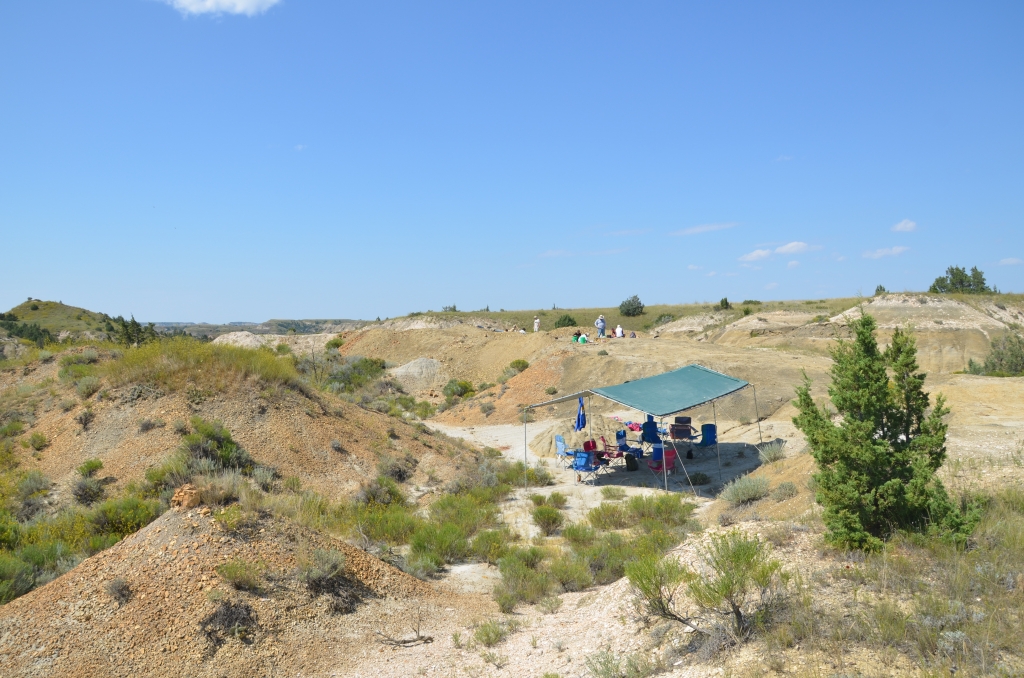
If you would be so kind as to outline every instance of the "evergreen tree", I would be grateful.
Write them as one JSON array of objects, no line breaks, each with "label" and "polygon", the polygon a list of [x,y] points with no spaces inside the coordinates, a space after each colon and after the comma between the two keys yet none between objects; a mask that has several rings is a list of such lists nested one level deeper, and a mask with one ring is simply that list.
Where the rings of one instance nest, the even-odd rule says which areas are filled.
[{"label": "evergreen tree", "polygon": [[976,294],[994,292],[987,284],[983,272],[973,266],[969,274],[964,267],[950,266],[947,270],[945,276],[937,277],[929,289],[930,293],[955,293]]},{"label": "evergreen tree", "polygon": [[116,324],[114,329],[117,342],[127,346],[138,346],[149,341],[157,340],[157,334],[154,323],[149,323],[144,327],[132,316],[128,322],[121,316],[113,319]]},{"label": "evergreen tree", "polygon": [[865,314],[850,325],[855,335],[853,341],[841,341],[832,351],[833,364],[829,394],[841,423],[834,423],[832,412],[815,404],[810,394],[811,382],[805,373],[804,382],[797,390],[798,415],[792,421],[805,434],[818,467],[816,499],[823,507],[828,542],[841,547],[875,550],[896,530],[933,531],[960,538],[968,532],[976,519],[974,511],[962,511],[953,505],[936,473],[945,460],[947,426],[942,419],[949,413],[940,394],[929,413],[929,394],[924,391],[925,374],[918,371],[915,339],[898,328],[885,352],[880,351],[875,338],[875,320]]}]

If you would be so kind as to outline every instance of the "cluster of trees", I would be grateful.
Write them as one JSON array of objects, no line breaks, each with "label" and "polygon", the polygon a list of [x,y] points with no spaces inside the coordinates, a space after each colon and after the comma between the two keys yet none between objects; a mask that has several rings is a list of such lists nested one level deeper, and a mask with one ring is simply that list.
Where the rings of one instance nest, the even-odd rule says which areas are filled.
[{"label": "cluster of trees", "polygon": [[984,274],[976,267],[972,267],[969,273],[963,267],[951,266],[947,268],[946,275],[937,277],[928,290],[932,293],[953,293],[976,294],[998,292],[993,288],[989,287],[986,283]]},{"label": "cluster of trees", "polygon": [[991,341],[991,352],[982,364],[976,363],[973,359],[969,360],[967,371],[972,374],[995,376],[1019,376],[1024,375],[1024,340],[1019,336],[1011,334]]}]

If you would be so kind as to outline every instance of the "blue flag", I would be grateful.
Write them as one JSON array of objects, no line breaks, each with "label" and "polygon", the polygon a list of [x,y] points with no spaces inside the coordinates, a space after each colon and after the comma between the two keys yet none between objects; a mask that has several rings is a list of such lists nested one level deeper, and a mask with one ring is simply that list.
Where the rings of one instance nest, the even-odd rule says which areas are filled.
[{"label": "blue flag", "polygon": [[579,399],[579,407],[574,431],[580,431],[586,428],[587,422],[584,406],[584,400],[582,396]]}]

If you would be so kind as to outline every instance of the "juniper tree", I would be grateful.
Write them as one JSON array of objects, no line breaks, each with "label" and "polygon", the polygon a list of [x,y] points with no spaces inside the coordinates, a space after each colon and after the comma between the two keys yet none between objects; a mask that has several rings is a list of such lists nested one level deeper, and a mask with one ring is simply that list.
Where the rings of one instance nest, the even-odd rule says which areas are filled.
[{"label": "juniper tree", "polygon": [[875,336],[876,323],[871,316],[865,315],[850,324],[855,336],[852,341],[840,341],[832,351],[833,363],[829,393],[834,411],[815,405],[810,393],[811,381],[805,374],[803,384],[797,390],[795,425],[805,434],[818,467],[816,499],[823,507],[828,541],[840,547],[875,550],[896,530],[940,532],[957,538],[967,533],[973,522],[974,514],[954,507],[936,473],[946,459],[946,425],[943,420],[949,411],[941,394],[936,397],[934,406],[929,411],[929,394],[924,391],[925,374],[918,371],[915,340],[909,333],[897,328],[886,351],[880,351]]}]

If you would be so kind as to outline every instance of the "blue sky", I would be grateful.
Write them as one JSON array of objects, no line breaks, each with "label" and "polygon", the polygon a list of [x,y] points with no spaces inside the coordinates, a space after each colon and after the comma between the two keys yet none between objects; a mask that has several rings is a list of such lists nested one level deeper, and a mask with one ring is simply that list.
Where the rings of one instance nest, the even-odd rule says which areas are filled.
[{"label": "blue sky", "polygon": [[231,321],[287,317],[387,317],[454,303],[461,309],[608,306],[636,293],[648,304],[748,298],[775,299],[870,294],[879,283],[893,290],[922,290],[950,264],[979,266],[1002,291],[1024,291],[1024,10],[1023,3],[870,3],[342,2],[338,0],[52,0],[0,4],[0,307],[8,308],[31,296],[149,320]]}]

